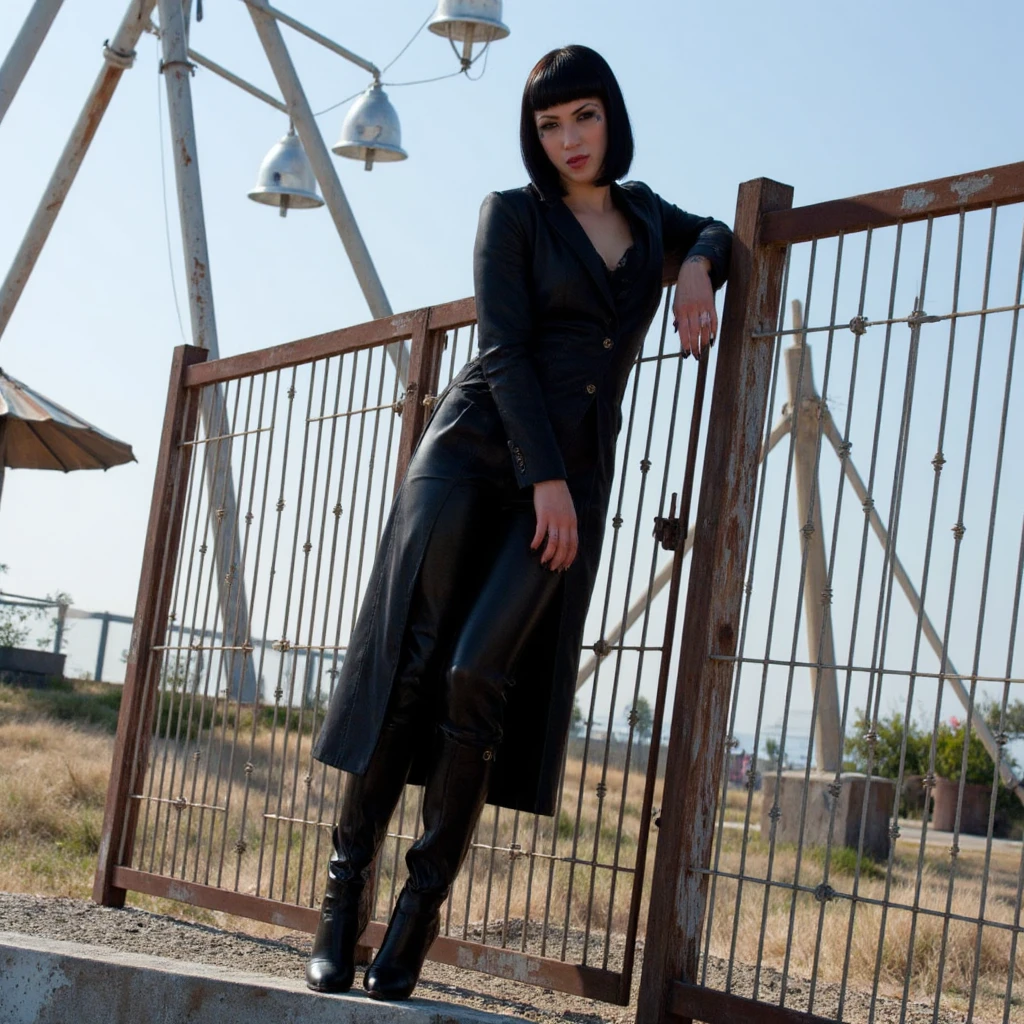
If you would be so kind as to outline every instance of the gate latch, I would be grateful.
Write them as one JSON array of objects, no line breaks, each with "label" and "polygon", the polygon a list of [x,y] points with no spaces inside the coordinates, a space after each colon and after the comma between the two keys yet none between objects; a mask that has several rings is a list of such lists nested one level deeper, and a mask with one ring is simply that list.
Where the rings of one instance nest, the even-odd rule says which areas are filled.
[{"label": "gate latch", "polygon": [[675,551],[680,543],[685,540],[686,532],[676,514],[677,499],[678,495],[674,492],[671,497],[669,513],[667,517],[655,516],[653,535],[665,550]]}]

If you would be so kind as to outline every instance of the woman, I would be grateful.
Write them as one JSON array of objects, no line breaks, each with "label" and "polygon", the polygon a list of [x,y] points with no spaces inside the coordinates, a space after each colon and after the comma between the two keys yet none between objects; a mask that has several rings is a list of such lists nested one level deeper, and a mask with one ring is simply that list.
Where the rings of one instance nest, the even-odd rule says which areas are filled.
[{"label": "woman", "polygon": [[634,141],[621,93],[607,62],[588,47],[569,46],[547,54],[529,74],[522,101],[521,146],[531,186],[488,196],[483,203],[474,256],[479,353],[440,396],[393,505],[348,653],[313,753],[316,758],[348,772],[306,984],[320,991],[345,991],[353,984],[353,948],[368,919],[368,871],[406,781],[424,784],[424,832],[406,854],[409,876],[364,984],[373,998],[404,999],[412,992],[484,802],[552,815],[572,708],[584,621],[598,566],[626,380],[660,300],[663,258],[682,257],[674,308],[683,355],[700,356],[713,341],[717,325],[713,294],[726,275],[731,235],[725,224],[683,213],[640,183],[616,184],[630,165]]}]

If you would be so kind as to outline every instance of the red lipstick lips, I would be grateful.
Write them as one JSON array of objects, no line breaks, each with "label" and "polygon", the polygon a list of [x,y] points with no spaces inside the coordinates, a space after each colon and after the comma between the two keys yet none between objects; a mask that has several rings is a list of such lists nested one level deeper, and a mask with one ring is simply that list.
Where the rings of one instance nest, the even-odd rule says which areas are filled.
[{"label": "red lipstick lips", "polygon": [[590,159],[589,155],[578,155],[570,158],[567,162],[568,166],[575,170],[580,169]]}]

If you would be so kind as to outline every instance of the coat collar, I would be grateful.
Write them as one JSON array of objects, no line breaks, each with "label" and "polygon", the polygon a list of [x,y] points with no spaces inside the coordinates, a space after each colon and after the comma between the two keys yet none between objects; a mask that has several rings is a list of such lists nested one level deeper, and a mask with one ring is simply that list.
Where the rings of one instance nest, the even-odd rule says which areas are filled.
[{"label": "coat collar", "polygon": [[[607,269],[602,259],[579,222],[560,197],[545,197],[538,192],[541,206],[551,224],[575,252],[590,274],[607,305],[614,312],[615,306]],[[631,194],[616,183],[611,184],[613,202],[628,215],[635,245],[641,247],[646,240],[638,237],[643,219],[637,212]]]}]

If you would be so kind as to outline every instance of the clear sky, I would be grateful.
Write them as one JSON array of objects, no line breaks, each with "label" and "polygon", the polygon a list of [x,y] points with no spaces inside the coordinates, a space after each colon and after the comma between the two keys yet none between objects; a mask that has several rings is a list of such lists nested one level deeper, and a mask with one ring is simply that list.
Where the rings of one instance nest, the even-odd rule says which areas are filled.
[{"label": "clear sky", "polygon": [[[1020,42],[1024,35],[1024,7],[1016,2],[927,2],[790,3],[575,0],[521,0],[504,4],[511,37],[493,46],[481,81],[458,79],[387,90],[399,114],[409,160],[365,173],[357,162],[337,160],[342,181],[395,311],[460,297],[471,293],[471,251],[479,203],[485,192],[524,183],[517,138],[518,102],[524,76],[542,52],[566,42],[584,42],[605,54],[620,79],[634,125],[638,148],[632,174],[684,208],[732,220],[737,183],[763,174],[794,185],[798,205],[1021,160]],[[0,560],[11,567],[2,588],[31,595],[66,590],[80,608],[132,613],[171,351],[182,339],[174,303],[162,196],[158,43],[144,35],[135,68],[125,75],[35,273],[0,344],[0,367],[134,446],[139,463],[101,473],[8,472],[0,514]],[[240,352],[366,320],[370,316],[325,209],[284,219],[245,198],[265,151],[288,127],[280,114],[200,69],[193,88],[221,353]],[[91,83],[101,67],[100,48],[123,16],[124,0],[68,0],[0,130],[7,188],[0,221],[0,261],[5,272]],[[381,66],[392,59],[431,10],[430,0],[395,0],[387,4],[281,0],[280,7]],[[193,29],[192,47],[274,93],[278,92],[241,1],[206,2],[205,20]],[[364,86],[366,73],[284,29],[313,107],[318,111]],[[398,83],[452,72],[456,62],[447,44],[424,31],[384,78]],[[165,157],[170,246],[180,305],[183,293],[172,168]],[[6,52],[31,3],[6,0],[0,9],[0,51]],[[345,112],[341,108],[318,119],[328,143],[333,143]],[[89,646],[72,667],[91,668]]]}]

